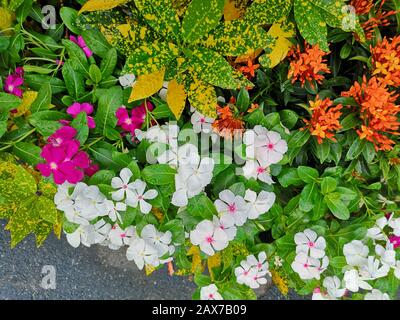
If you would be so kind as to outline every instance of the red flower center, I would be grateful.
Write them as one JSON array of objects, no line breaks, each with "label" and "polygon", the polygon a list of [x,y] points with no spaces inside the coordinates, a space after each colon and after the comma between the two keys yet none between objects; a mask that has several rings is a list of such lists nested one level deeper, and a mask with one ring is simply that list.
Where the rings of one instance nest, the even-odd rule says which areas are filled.
[{"label": "red flower center", "polygon": [[212,243],[214,241],[213,237],[210,236],[206,238],[206,240],[208,243]]},{"label": "red flower center", "polygon": [[228,205],[228,209],[230,213],[235,213],[236,211],[236,206],[233,202],[233,204]]}]

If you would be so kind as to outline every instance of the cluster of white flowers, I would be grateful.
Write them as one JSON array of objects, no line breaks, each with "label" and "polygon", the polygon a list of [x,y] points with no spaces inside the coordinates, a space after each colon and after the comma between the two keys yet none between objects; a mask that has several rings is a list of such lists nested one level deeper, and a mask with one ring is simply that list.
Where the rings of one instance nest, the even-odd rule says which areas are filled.
[{"label": "cluster of white flowers", "polygon": [[237,231],[237,227],[243,226],[248,219],[256,219],[262,214],[267,213],[274,203],[276,198],[275,194],[271,192],[261,191],[258,195],[254,191],[247,189],[244,198],[235,194],[229,190],[224,190],[219,193],[219,199],[215,200],[214,204],[220,217],[213,216],[213,221],[208,220],[204,220],[199,223],[194,230],[190,232],[190,239],[192,244],[199,245],[202,251],[211,256],[215,254],[215,251],[219,251],[225,249],[230,241],[234,239]]},{"label": "cluster of white flowers", "polygon": [[[140,179],[136,179],[134,182],[130,182],[132,175],[131,169],[125,168],[121,170],[119,177],[115,177],[112,179],[111,186],[118,191],[112,192],[112,199],[116,201],[120,201],[124,200],[126,205],[136,208],[139,206],[141,212],[145,214],[149,213],[152,207],[146,200],[150,200],[156,198],[158,194],[157,190],[152,189],[145,192],[146,187],[146,183]],[[121,210],[123,208],[120,204]]]},{"label": "cluster of white flowers", "polygon": [[168,231],[164,233],[157,230],[154,225],[148,224],[141,230],[141,237],[137,236],[131,239],[129,245],[126,255],[129,261],[133,260],[141,271],[145,265],[150,265],[157,268],[160,264],[164,264],[173,260],[171,256],[175,251],[175,247],[172,243],[172,233]]},{"label": "cluster of white flowers", "polygon": [[243,141],[246,146],[246,162],[242,169],[243,169],[243,175],[248,179],[252,178],[257,179],[268,184],[272,184],[274,183],[270,175],[270,165],[275,164],[281,161],[288,148],[286,141],[282,139],[279,133],[273,131],[269,131],[265,128],[259,125],[256,125],[253,130],[247,130],[244,134]]},{"label": "cluster of white flowers", "polygon": [[246,259],[241,261],[240,266],[235,268],[235,275],[238,283],[246,285],[253,289],[259,288],[261,284],[262,285],[267,283],[266,275],[271,276],[269,270],[269,264],[267,260],[267,256],[265,252],[259,252],[258,259],[253,255],[249,255]]},{"label": "cluster of white flowers", "polygon": [[[344,272],[343,282],[337,276],[324,278],[323,285],[326,290],[323,292],[318,288],[314,290],[313,299],[318,300],[331,300],[340,298],[344,296],[347,290],[351,292],[359,292],[360,289],[368,291],[363,298],[366,300],[389,300],[389,295],[373,287],[369,282],[388,276],[391,269],[395,271],[393,273],[396,278],[400,279],[400,261],[396,259],[395,247],[398,246],[398,242],[400,234],[400,218],[394,218],[392,215],[378,219],[373,227],[368,230],[365,238],[361,240],[353,240],[343,246],[343,253],[345,257],[347,265],[343,268]],[[370,252],[368,244],[372,241],[374,248],[374,252]]]},{"label": "cluster of white flowers", "polygon": [[310,229],[305,229],[304,232],[300,232],[295,234],[294,240],[296,244],[296,256],[291,265],[292,269],[304,280],[315,279],[320,279],[321,274],[325,271],[329,264],[329,258],[325,254],[326,242],[323,237],[318,237],[317,233]]}]

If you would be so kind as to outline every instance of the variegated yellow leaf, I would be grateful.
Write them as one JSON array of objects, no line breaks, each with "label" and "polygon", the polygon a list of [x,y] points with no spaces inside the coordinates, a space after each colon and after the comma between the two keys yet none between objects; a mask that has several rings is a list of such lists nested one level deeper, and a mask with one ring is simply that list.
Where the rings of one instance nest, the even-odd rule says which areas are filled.
[{"label": "variegated yellow leaf", "polygon": [[168,87],[167,97],[166,97],[168,105],[170,109],[175,116],[178,121],[184,109],[186,102],[187,95],[185,91],[185,89],[183,85],[178,83],[176,80],[173,80],[169,82]]},{"label": "variegated yellow leaf", "polygon": [[229,21],[233,20],[238,19],[243,16],[243,15],[245,11],[245,7],[247,2],[239,0],[225,0],[225,4],[223,12],[225,21]]},{"label": "variegated yellow leaf", "polygon": [[295,33],[293,24],[289,23],[285,24],[279,22],[272,25],[268,33],[268,34],[276,39],[275,44],[269,48],[273,51],[262,56],[259,60],[261,64],[265,67],[269,68],[273,68],[278,65],[281,61],[285,59],[290,49],[293,45],[291,41],[287,38],[293,37]]},{"label": "variegated yellow leaf", "polygon": [[100,11],[109,10],[122,4],[129,2],[129,0],[88,0],[83,6],[79,12],[80,13],[90,11]]},{"label": "variegated yellow leaf", "polygon": [[261,47],[260,49],[252,50],[248,53],[240,56],[235,59],[235,63],[247,63],[248,61],[249,60],[254,61],[263,51],[263,49]]},{"label": "variegated yellow leaf", "polygon": [[219,253],[215,253],[214,255],[209,257],[207,261],[207,265],[212,281],[214,281],[214,275],[213,268],[216,268],[220,266],[221,264],[221,254]]},{"label": "variegated yellow leaf", "polygon": [[7,29],[11,27],[14,19],[14,14],[6,8],[0,7],[0,31]]},{"label": "variegated yellow leaf", "polygon": [[194,75],[189,87],[188,94],[188,98],[191,105],[194,108],[204,115],[211,118],[216,118],[217,116],[216,108],[217,104],[217,98],[215,90],[213,86],[206,83],[201,80],[195,75]]},{"label": "variegated yellow leaf", "polygon": [[146,276],[148,276],[152,274],[156,269],[154,266],[147,264],[145,266],[145,270]]},{"label": "variegated yellow leaf", "polygon": [[137,80],[133,85],[131,94],[128,102],[131,102],[147,98],[156,93],[162,88],[164,79],[165,71],[165,67],[159,71],[150,74],[139,76]]},{"label": "variegated yellow leaf", "polygon": [[23,96],[21,104],[16,108],[17,112],[13,113],[12,112],[12,116],[17,117],[27,114],[28,116],[30,113],[30,108],[32,104],[36,99],[38,95],[38,92],[34,91],[27,91],[23,93]]}]

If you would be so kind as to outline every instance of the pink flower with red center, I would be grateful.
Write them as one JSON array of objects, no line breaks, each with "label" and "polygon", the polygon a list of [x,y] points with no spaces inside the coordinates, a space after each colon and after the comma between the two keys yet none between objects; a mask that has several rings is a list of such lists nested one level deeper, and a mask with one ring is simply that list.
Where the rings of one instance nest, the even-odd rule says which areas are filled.
[{"label": "pink flower with red center", "polygon": [[86,44],[82,36],[74,37],[76,36],[71,35],[69,40],[77,44],[84,52],[87,57],[91,57],[93,54],[93,53],[90,49]]},{"label": "pink flower with red center", "polygon": [[219,197],[214,203],[215,206],[219,214],[222,215],[226,214],[230,215],[234,218],[236,226],[242,226],[246,221],[248,217],[247,214],[247,209],[245,200],[240,196],[236,196],[232,191],[228,190],[224,190],[220,192]]},{"label": "pink flower with red center", "polygon": [[218,289],[215,284],[210,284],[210,285],[202,287],[200,291],[200,299],[203,300],[223,300],[223,298],[219,292],[218,293]]},{"label": "pink flower with red center", "polygon": [[75,118],[82,112],[86,112],[87,116],[88,127],[91,129],[95,128],[96,126],[94,119],[90,115],[93,113],[94,109],[93,105],[92,105],[88,103],[80,103],[76,102],[71,105],[71,106],[67,108],[67,113],[71,115],[74,119]]},{"label": "pink flower with red center", "polygon": [[202,251],[210,256],[214,255],[215,251],[219,251],[225,249],[228,245],[228,239],[226,233],[218,227],[212,222],[208,220],[204,220],[198,224],[194,230],[190,232],[190,240],[193,245],[199,245]]},{"label": "pink flower with red center", "polygon": [[23,75],[24,75],[23,68],[20,67],[16,68],[15,73],[8,76],[5,81],[4,86],[4,90],[5,92],[16,96],[20,98],[22,98],[23,94],[23,90],[19,87],[22,86],[24,82]]},{"label": "pink flower with red center", "polygon": [[124,131],[130,132],[134,137],[136,129],[140,129],[145,121],[147,113],[147,111],[153,111],[153,105],[147,101],[147,109],[144,103],[137,107],[132,109],[130,117],[128,110],[124,106],[118,109],[116,113],[116,116],[118,120],[117,125],[121,127]]},{"label": "pink flower with red center", "polygon": [[390,243],[394,244],[393,245],[394,250],[395,249],[399,247],[400,247],[400,236],[397,236],[393,235],[389,237]]},{"label": "pink flower with red center", "polygon": [[296,245],[296,253],[302,252],[308,254],[313,258],[319,259],[324,257],[325,253],[326,243],[325,239],[322,237],[318,237],[317,233],[310,229],[306,229],[302,232],[296,233],[294,238]]}]

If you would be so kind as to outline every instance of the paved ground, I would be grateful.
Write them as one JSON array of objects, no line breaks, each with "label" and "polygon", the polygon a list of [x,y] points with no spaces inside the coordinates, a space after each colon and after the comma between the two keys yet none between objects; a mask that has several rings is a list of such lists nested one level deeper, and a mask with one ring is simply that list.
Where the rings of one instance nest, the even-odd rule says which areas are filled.
[{"label": "paved ground", "polygon": [[[185,277],[169,277],[166,268],[156,271],[149,277],[137,269],[134,263],[126,260],[123,250],[115,251],[100,246],[73,248],[68,244],[65,238],[58,240],[52,236],[46,241],[43,247],[36,250],[33,237],[28,238],[11,251],[9,247],[9,233],[4,231],[4,223],[0,221],[0,299],[140,299],[191,299],[195,285]],[[42,289],[41,282],[43,277],[42,268],[46,265],[54,266],[56,270],[56,289]],[[261,298],[266,300],[285,299],[274,286],[265,293]],[[296,299],[296,295],[290,295],[289,298]]]}]

